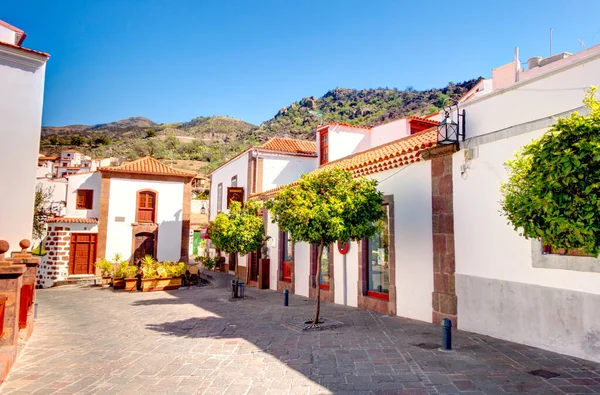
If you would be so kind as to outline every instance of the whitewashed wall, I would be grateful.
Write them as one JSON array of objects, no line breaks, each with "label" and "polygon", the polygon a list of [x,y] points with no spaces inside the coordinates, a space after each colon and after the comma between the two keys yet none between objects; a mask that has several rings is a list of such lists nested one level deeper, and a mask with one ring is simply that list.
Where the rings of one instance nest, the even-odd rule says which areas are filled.
[{"label": "whitewashed wall", "polygon": [[591,86],[600,84],[600,54],[595,54],[564,70],[553,70],[547,74],[536,77],[461,104],[461,108],[466,110],[467,137],[482,135],[523,123],[552,116],[581,107],[585,90]]},{"label": "whitewashed wall", "polygon": [[[364,151],[370,147],[370,129],[353,128],[339,125],[333,125],[329,127],[328,134],[328,158],[329,162],[339,159],[357,152]],[[317,152],[320,153],[320,134],[317,132]]]},{"label": "whitewashed wall", "polygon": [[414,162],[401,170],[395,169],[376,174],[373,178],[381,181],[377,188],[386,195],[393,195],[394,203],[395,249],[395,267],[397,315],[423,321],[432,322],[433,264],[432,212],[431,167],[431,161]]},{"label": "whitewashed wall", "polygon": [[265,191],[296,181],[303,174],[308,173],[317,167],[317,159],[313,157],[285,156],[281,155],[275,155],[261,154],[263,161],[263,169],[262,190]]},{"label": "whitewashed wall", "polygon": [[344,261],[344,255],[340,254],[337,248],[337,244],[333,245],[334,255],[334,299],[335,303],[356,307],[358,306],[358,283],[359,279],[358,262],[358,243],[351,242]]},{"label": "whitewashed wall", "polygon": [[[32,235],[33,212],[43,100],[45,71],[45,58],[37,55],[30,55],[19,50],[6,47],[0,47],[0,136],[4,149],[0,158],[0,168],[7,172],[3,178],[3,192],[0,196],[0,238],[9,242],[12,251],[19,249],[19,241],[25,238],[30,239]],[[7,39],[5,34],[2,39]]]},{"label": "whitewashed wall", "polygon": [[16,43],[16,34],[14,31],[3,26],[0,26],[0,42],[4,42],[15,45]]},{"label": "whitewashed wall", "polygon": [[210,215],[209,220],[212,221],[218,213],[217,210],[218,183],[223,183],[222,204],[222,211],[227,211],[227,206],[226,202],[227,196],[227,188],[231,186],[231,178],[237,175],[237,187],[244,187],[244,200],[246,200],[248,193],[248,167],[249,153],[244,153],[237,158],[218,169],[211,175],[210,202]]},{"label": "whitewashed wall", "polygon": [[57,207],[62,206],[62,210],[56,214],[61,215],[66,215],[66,206],[61,203],[66,203],[67,193],[67,181],[64,179],[49,179],[43,178],[37,180],[37,185],[42,187],[46,191],[51,191],[50,203],[53,207]]},{"label": "whitewashed wall", "polygon": [[295,294],[307,297],[309,296],[310,274],[310,244],[306,243],[294,243],[294,290]]},{"label": "whitewashed wall", "polygon": [[[512,157],[516,150],[542,134],[541,130],[478,146],[478,157],[471,162],[465,178],[460,176],[460,167],[464,160],[462,151],[455,154],[453,163],[456,266],[456,284],[458,300],[458,324],[461,329],[485,334],[593,360],[600,361],[600,319],[597,313],[600,309],[600,273],[533,267],[532,250],[535,246],[516,232],[499,213],[501,197],[500,182],[508,178],[503,163]],[[558,257],[558,259],[587,259],[579,258]]]},{"label": "whitewashed wall", "polygon": [[[99,172],[95,172],[91,173],[84,173],[67,176],[68,184],[66,195],[67,195],[66,216],[70,217],[99,218],[100,202],[100,194],[101,176]],[[93,190],[92,210],[77,209],[77,191],[80,189],[84,189]]]},{"label": "whitewashed wall", "polygon": [[410,132],[409,124],[407,119],[401,119],[396,121],[390,122],[373,128],[371,132],[370,143],[370,147],[374,147],[382,145],[399,139],[408,136]]},{"label": "whitewashed wall", "polygon": [[[137,191],[145,189],[150,189],[157,192],[157,222],[159,226],[157,250],[157,259],[161,261],[175,261],[179,259],[181,254],[181,243],[183,199],[183,191],[184,187],[182,182],[176,182],[141,180],[135,180],[111,178],[110,185],[110,194],[108,216],[106,256],[111,257],[118,253],[128,258],[132,255],[132,244],[133,240],[132,225],[136,220]],[[124,222],[116,222],[114,217],[125,217]]]}]

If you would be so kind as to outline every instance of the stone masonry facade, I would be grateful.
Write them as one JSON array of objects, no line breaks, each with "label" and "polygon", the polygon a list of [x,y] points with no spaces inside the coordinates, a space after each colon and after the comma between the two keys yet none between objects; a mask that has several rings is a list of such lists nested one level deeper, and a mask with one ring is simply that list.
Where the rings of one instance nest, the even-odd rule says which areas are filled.
[{"label": "stone masonry facade", "polygon": [[439,325],[445,317],[451,319],[455,328],[457,324],[457,298],[455,290],[455,259],[454,236],[453,191],[452,166],[452,155],[455,146],[441,146],[432,150],[431,168],[432,190],[432,213],[434,290],[432,294],[432,322]]},{"label": "stone masonry facade", "polygon": [[68,272],[71,231],[70,227],[66,227],[61,225],[49,225],[47,237],[45,245],[46,253],[40,266],[37,277],[37,283],[38,287],[45,288],[53,286],[58,281],[66,280],[68,276]]}]

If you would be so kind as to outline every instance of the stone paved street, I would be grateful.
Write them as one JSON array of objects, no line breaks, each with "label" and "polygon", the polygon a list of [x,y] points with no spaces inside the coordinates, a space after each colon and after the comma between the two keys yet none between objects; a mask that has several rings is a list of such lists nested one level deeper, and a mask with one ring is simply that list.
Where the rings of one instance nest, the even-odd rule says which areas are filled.
[{"label": "stone paved street", "polygon": [[[322,332],[301,333],[282,327],[281,321],[310,317],[312,301],[292,295],[289,308],[283,308],[281,295],[274,292],[251,289],[247,292],[251,299],[229,303],[227,289],[210,286],[177,291],[145,293],[119,293],[95,287],[66,286],[38,291],[39,313],[34,334],[0,392],[4,394],[139,393],[271,394],[356,393],[392,393],[413,394],[442,393],[498,394],[513,393],[600,393],[600,365],[520,345],[462,332],[455,332],[456,351],[448,353],[416,346],[440,343],[440,327],[336,305],[324,305],[323,316],[344,322],[346,326]],[[526,373],[538,369],[545,369],[561,375],[548,380]]]}]

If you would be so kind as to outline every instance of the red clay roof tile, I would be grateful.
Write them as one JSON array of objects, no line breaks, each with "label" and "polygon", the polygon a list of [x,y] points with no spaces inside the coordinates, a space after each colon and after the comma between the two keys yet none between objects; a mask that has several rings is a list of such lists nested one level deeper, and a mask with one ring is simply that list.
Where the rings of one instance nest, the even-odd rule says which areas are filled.
[{"label": "red clay roof tile", "polygon": [[279,137],[275,137],[270,139],[266,143],[256,148],[259,148],[276,151],[285,152],[305,154],[312,154],[316,155],[316,144],[314,141],[306,140],[300,140],[288,138]]},{"label": "red clay roof tile", "polygon": [[93,218],[71,217],[53,217],[55,218],[50,218],[45,221],[48,223],[98,223],[98,219],[97,218]]},{"label": "red clay roof tile", "polygon": [[179,177],[192,177],[196,176],[196,172],[180,170],[172,168],[149,156],[123,164],[120,166],[111,166],[98,168],[102,172],[119,173],[138,174],[159,175],[163,175]]}]

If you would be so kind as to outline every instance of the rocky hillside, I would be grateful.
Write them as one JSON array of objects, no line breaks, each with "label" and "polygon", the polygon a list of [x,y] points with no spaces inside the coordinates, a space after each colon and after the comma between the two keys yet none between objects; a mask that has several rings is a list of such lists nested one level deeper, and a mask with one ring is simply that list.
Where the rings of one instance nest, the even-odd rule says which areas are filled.
[{"label": "rocky hillside", "polygon": [[41,152],[48,155],[57,154],[64,149],[75,148],[94,157],[116,157],[132,159],[146,155],[172,160],[186,161],[188,169],[190,161],[198,161],[198,170],[202,173],[210,170],[252,144],[260,143],[273,136],[288,136],[298,138],[313,139],[316,125],[323,122],[334,121],[358,125],[376,125],[411,115],[425,115],[439,110],[448,97],[458,98],[471,88],[480,79],[476,79],[456,84],[452,83],[443,88],[417,91],[409,87],[403,90],[386,88],[360,90],[337,88],[330,91],[320,98],[307,97],[282,109],[271,119],[258,126],[240,120],[222,116],[208,117],[199,117],[187,122],[164,124],[157,124],[145,117],[135,117],[99,125],[76,125],[42,128]]}]

